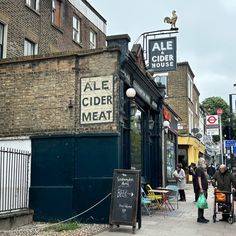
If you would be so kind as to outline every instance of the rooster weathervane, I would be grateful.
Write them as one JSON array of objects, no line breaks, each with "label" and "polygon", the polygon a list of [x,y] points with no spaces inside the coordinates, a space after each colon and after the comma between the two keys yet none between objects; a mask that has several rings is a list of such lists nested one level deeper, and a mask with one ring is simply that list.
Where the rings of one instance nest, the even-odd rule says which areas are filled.
[{"label": "rooster weathervane", "polygon": [[176,28],[176,23],[178,16],[177,18],[176,12],[174,9],[172,12],[172,16],[170,17],[165,17],[164,19],[164,23],[167,23],[171,25],[171,30],[178,30],[177,26]]}]

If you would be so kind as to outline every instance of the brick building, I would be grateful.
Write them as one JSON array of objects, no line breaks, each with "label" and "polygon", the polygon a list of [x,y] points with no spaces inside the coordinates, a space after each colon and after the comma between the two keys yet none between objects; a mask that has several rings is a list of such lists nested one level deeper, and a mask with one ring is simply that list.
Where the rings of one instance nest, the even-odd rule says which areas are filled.
[{"label": "brick building", "polygon": [[[163,119],[162,108],[164,96],[163,86],[159,87],[145,70],[142,58],[142,50],[140,45],[134,46],[131,52],[127,49],[130,39],[128,35],[107,37],[108,48],[88,50],[71,53],[58,53],[11,59],[1,59],[0,64],[1,99],[0,108],[0,123],[1,127],[0,138],[8,137],[13,141],[23,137],[27,140],[32,148],[32,158],[30,200],[30,206],[34,211],[34,219],[41,221],[52,221],[69,218],[89,208],[109,194],[111,190],[113,169],[130,169],[133,165],[131,157],[131,103],[135,102],[140,112],[140,126],[141,142],[140,159],[142,176],[155,187],[162,185],[162,125]],[[106,198],[100,205],[83,215],[81,219],[99,222],[108,222],[110,198]],[[136,97],[132,100],[126,96],[126,92],[131,86],[136,90]],[[152,120],[153,128],[149,127]]]},{"label": "brick building", "polygon": [[10,58],[29,55],[45,54],[55,52],[79,50],[83,50],[93,48],[101,48],[105,47],[106,39],[106,20],[85,0],[22,0],[18,1],[12,0],[1,0],[0,9],[0,58]]},{"label": "brick building", "polygon": [[177,70],[174,72],[169,72],[167,82],[167,96],[165,100],[174,110],[182,119],[178,126],[178,159],[186,169],[190,163],[193,162],[197,163],[199,157],[204,155],[204,146],[201,141],[199,136],[197,137],[202,120],[201,121],[200,116],[199,105],[200,107],[199,98],[200,94],[194,82],[194,74],[188,62],[177,63]]}]

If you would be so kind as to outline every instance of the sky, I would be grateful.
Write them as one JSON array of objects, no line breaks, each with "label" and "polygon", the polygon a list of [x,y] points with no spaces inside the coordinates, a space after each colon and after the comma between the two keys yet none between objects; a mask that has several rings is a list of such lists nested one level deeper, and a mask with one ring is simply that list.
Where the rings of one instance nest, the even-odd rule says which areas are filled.
[{"label": "sky", "polygon": [[[139,0],[87,0],[107,21],[107,35],[127,34],[131,37],[130,49],[142,33],[158,30],[169,29],[170,25],[164,22],[164,17],[171,16],[172,10],[176,10],[178,18],[176,25],[179,29],[179,33],[171,35],[177,37],[177,62],[188,62],[195,76],[194,82],[200,93],[200,102],[209,97],[216,96],[223,98],[229,104],[229,94],[236,93],[236,90],[233,85],[236,84],[236,20],[235,16],[236,12],[236,0],[147,0],[143,1]],[[137,42],[142,44],[142,41]]]}]

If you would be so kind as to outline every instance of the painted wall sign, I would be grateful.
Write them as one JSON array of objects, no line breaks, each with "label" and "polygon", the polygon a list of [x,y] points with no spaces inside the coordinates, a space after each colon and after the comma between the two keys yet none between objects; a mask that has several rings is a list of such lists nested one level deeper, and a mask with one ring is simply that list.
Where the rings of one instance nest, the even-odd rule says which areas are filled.
[{"label": "painted wall sign", "polygon": [[149,40],[149,69],[156,72],[173,71],[177,70],[176,69],[176,37],[171,37],[167,38],[162,38]]},{"label": "painted wall sign", "polygon": [[114,97],[113,92],[113,76],[104,76],[100,77],[81,78],[81,109],[80,124],[106,123],[113,121],[113,101]]}]

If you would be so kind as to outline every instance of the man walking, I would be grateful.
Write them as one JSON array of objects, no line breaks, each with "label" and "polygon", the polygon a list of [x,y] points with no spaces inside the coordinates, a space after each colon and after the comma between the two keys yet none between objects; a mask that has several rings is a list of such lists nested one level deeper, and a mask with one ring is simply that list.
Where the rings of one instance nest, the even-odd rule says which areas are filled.
[{"label": "man walking", "polygon": [[[198,165],[197,169],[196,169],[197,187],[197,196],[199,197],[200,194],[203,193],[207,199],[207,197],[208,183],[206,173],[206,169],[207,167],[206,162],[204,158],[199,158]],[[204,209],[198,208],[198,215],[197,222],[200,223],[207,223],[210,221],[204,217]]]},{"label": "man walking", "polygon": [[[235,191],[236,185],[236,179],[233,175],[224,164],[221,164],[218,171],[216,171],[212,178],[212,185],[220,191],[224,191],[229,192]],[[221,221],[228,221],[229,215],[229,213],[224,213],[223,212]],[[230,204],[230,195],[228,194],[225,195],[229,197],[226,197],[226,204]]]}]

